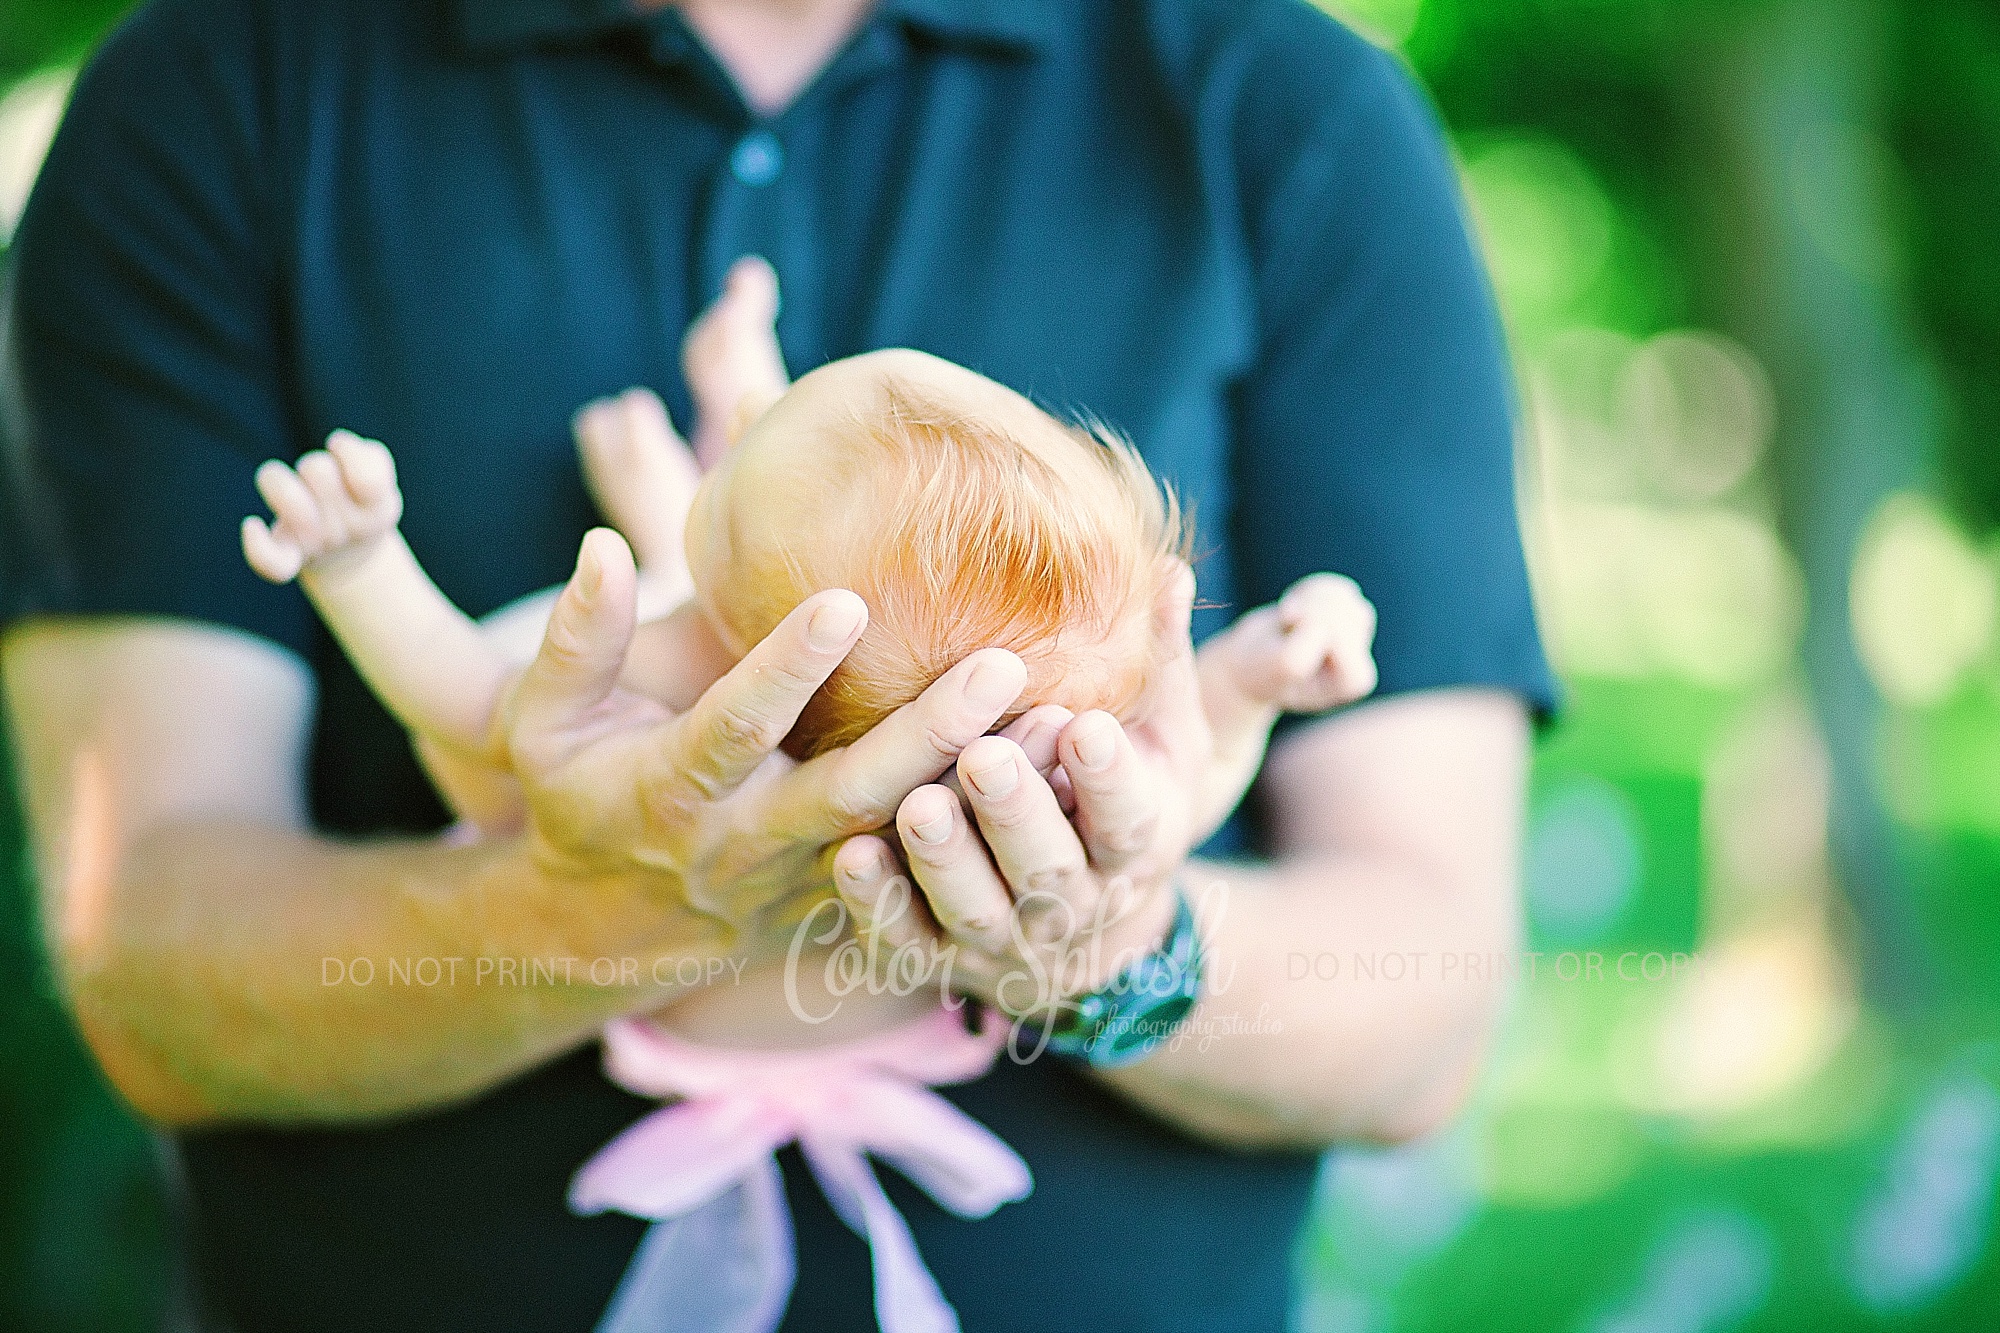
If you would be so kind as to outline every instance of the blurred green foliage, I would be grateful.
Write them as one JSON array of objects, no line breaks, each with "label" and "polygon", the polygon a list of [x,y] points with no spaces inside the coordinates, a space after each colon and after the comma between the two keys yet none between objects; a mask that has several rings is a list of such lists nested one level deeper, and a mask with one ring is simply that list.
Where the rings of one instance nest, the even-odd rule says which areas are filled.
[{"label": "blurred green foliage", "polygon": [[[156,1326],[170,1275],[167,1220],[148,1136],[111,1096],[55,998],[37,941],[23,832],[14,800],[0,800],[0,1048],[6,1055],[0,1066],[0,1329],[34,1330],[38,1333],[99,1333]],[[13,790],[11,758],[0,734],[0,794]]]},{"label": "blurred green foliage", "polygon": [[1902,173],[1908,231],[1904,263],[1932,353],[1939,362],[1950,407],[1946,422],[1947,475],[1969,521],[1980,531],[2000,526],[2000,265],[1993,253],[2000,210],[2000,8],[1984,0],[1929,0],[1900,6],[1890,99],[1889,145]]},{"label": "blurred green foliage", "polygon": [[74,62],[82,56],[112,22],[132,7],[133,0],[11,0],[0,12],[0,85],[49,64]]},{"label": "blurred green foliage", "polygon": [[[1410,1150],[1336,1154],[1304,1252],[1302,1328],[1318,1333],[1447,1330],[1975,1329],[2000,1327],[2000,1265],[1993,1248],[2000,1116],[2000,650],[1994,605],[2000,558],[2000,15],[1987,0],[1318,0],[1409,60],[1453,134],[1519,358],[1529,418],[1523,508],[1550,637],[1571,688],[1566,718],[1538,755],[1526,867],[1531,948],[1539,954],[1472,1113],[1450,1134]],[[169,1281],[167,1222],[148,1139],[116,1108],[51,997],[34,948],[25,873],[0,881],[0,1328],[117,1330],[149,1325]],[[10,0],[0,16],[0,81],[77,58],[123,0]],[[1914,365],[1931,399],[1899,429],[1841,437],[1842,391]],[[1924,979],[1919,1003],[1885,1004],[1860,960],[1872,947]],[[1927,482],[1956,508],[1957,528],[1884,498]],[[1620,957],[1699,965],[1699,971],[1636,982],[1610,975]],[[0,867],[23,867],[18,819],[0,801]],[[1857,592],[1851,644],[1845,607],[1878,555],[1879,608]],[[1593,955],[1608,973],[1561,977],[1558,960]],[[1888,849],[1850,835],[1878,806]],[[1821,474],[1858,478],[1844,497]]]}]

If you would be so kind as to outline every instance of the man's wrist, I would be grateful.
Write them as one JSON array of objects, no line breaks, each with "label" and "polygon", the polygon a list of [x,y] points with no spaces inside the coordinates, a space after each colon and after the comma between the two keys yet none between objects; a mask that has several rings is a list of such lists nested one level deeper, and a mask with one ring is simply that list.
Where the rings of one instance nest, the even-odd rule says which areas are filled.
[{"label": "man's wrist", "polygon": [[1197,922],[1181,881],[1177,878],[1173,885],[1170,926],[1153,949],[1121,969],[1105,987],[1068,1000],[1046,1025],[1048,1049],[1057,1054],[1076,1057],[1097,1068],[1118,1068],[1138,1062],[1169,1039],[1198,1002],[1201,993],[1202,955]]},{"label": "man's wrist", "polygon": [[517,885],[513,911],[519,914],[520,935],[537,937],[547,949],[576,958],[645,959],[669,955],[723,955],[737,947],[737,935],[719,918],[692,910],[678,883],[666,872],[631,863],[620,866],[598,866],[552,849],[532,831],[505,840],[501,854],[508,868],[502,873]]},{"label": "man's wrist", "polygon": [[[1141,960],[1157,952],[1170,935],[1175,923],[1177,900],[1180,896],[1179,879],[1175,874],[1157,888],[1120,910],[1118,903],[1113,905],[1113,918],[1100,933],[1095,974],[1091,979],[1090,989],[1095,990],[1109,984]],[[1133,892],[1128,885],[1122,892]]]}]

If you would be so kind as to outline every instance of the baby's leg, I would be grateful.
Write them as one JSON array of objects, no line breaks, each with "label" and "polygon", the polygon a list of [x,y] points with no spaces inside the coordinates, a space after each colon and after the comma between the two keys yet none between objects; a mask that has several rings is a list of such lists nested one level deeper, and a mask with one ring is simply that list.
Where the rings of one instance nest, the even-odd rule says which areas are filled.
[{"label": "baby's leg", "polygon": [[277,584],[297,579],[362,676],[403,725],[418,736],[460,753],[480,754],[487,749],[492,715],[507,681],[508,665],[472,620],[449,602],[423,571],[397,529],[402,507],[392,457],[382,444],[336,430],[323,450],[305,454],[293,468],[273,459],[258,468],[256,485],[276,517],[271,526],[255,516],[244,519],[241,536],[247,560],[260,575]]},{"label": "baby's leg", "polygon": [[631,543],[641,574],[639,616],[642,623],[669,612],[690,594],[683,544],[685,521],[702,470],[719,457],[749,423],[786,391],[788,380],[774,330],[778,294],[775,275],[764,260],[747,257],[732,268],[722,294],[689,328],[682,346],[683,369],[696,409],[696,450],[692,453],[674,429],[662,403],[652,391],[640,387],[590,404],[577,414],[575,431],[586,482],[601,512]]},{"label": "baby's leg", "polygon": [[752,255],[737,261],[728,273],[722,293],[689,328],[682,343],[682,370],[696,408],[694,448],[703,469],[711,467],[746,428],[786,391],[790,382],[774,327],[780,305],[777,278],[768,261]]}]

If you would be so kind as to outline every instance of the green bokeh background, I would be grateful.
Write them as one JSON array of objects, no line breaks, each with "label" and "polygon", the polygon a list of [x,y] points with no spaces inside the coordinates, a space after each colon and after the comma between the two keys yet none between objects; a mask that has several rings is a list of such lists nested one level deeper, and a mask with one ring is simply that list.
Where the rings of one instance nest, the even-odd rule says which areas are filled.
[{"label": "green bokeh background", "polygon": [[[1423,1145],[1334,1156],[1301,1258],[1300,1327],[1315,1333],[1438,1330],[2000,1329],[2000,1264],[1993,1235],[2000,1160],[2000,597],[2000,9],[1973,0],[1323,0],[1413,66],[1453,135],[1521,367],[1523,523],[1551,648],[1570,692],[1566,716],[1538,753],[1526,874],[1532,946],[1537,954],[1473,1107],[1455,1129]],[[108,1095],[52,999],[35,946],[17,811],[0,806],[0,1329],[117,1330],[158,1326],[172,1288],[171,1231],[151,1142]],[[21,80],[80,60],[123,0],[0,0],[0,98]]]}]

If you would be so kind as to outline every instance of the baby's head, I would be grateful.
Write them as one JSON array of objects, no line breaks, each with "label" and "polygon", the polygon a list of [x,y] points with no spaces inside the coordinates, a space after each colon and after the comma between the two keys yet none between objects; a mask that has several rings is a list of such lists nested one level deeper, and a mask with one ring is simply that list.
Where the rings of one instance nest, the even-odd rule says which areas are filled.
[{"label": "baby's head", "polygon": [[975,650],[1001,646],[1019,655],[1029,672],[1021,703],[1108,710],[1129,721],[1139,712],[1156,664],[1169,652],[1156,616],[1187,556],[1187,533],[1174,499],[1157,485],[1133,449],[1100,429],[1064,425],[1012,390],[936,357],[898,349],[830,363],[803,377],[750,428],[701,483],[687,526],[687,554],[700,603],[732,652],[742,653],[816,590],[842,586],[862,596],[871,614],[863,638],[807,707],[785,748],[800,758],[851,742]]}]

